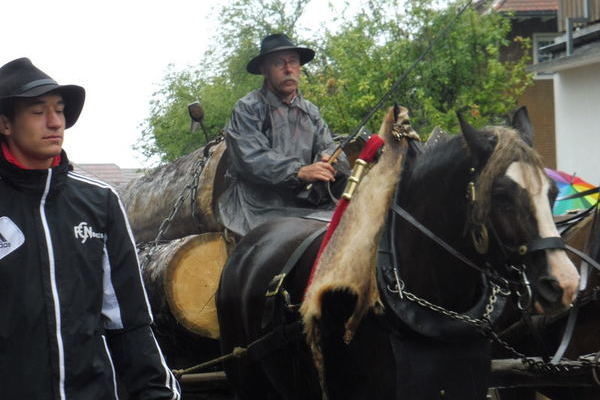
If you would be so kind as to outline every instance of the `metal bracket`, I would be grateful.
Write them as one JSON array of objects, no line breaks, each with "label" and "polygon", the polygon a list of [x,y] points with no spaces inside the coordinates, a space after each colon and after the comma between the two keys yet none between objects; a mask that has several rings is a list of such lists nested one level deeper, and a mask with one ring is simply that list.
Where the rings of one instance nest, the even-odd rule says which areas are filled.
[{"label": "metal bracket", "polygon": [[[287,275],[283,273],[274,276],[269,284],[267,291],[265,295],[266,297],[270,297],[274,296],[278,294],[282,286],[284,280],[286,276]],[[273,286],[275,286],[274,289],[273,288],[272,290]]]}]

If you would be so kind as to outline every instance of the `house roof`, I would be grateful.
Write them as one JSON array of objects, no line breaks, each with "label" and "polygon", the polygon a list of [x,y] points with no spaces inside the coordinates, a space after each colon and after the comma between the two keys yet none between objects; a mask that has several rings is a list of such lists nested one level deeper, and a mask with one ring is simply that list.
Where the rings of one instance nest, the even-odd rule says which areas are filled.
[{"label": "house roof", "polygon": [[134,169],[121,168],[115,164],[79,164],[73,163],[74,171],[88,177],[100,180],[109,184],[115,187],[126,184],[131,180],[136,178],[142,175],[142,170]]},{"label": "house roof", "polygon": [[491,7],[495,10],[500,11],[531,12],[558,11],[558,0],[495,0]]}]

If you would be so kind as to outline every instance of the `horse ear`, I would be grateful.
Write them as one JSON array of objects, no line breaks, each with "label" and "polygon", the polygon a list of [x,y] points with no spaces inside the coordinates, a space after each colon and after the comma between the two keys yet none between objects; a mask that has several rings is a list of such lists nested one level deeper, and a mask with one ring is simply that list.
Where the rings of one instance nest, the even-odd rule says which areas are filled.
[{"label": "horse ear", "polygon": [[530,146],[533,146],[534,132],[527,110],[526,106],[522,106],[517,109],[513,115],[512,122],[512,127],[517,130],[522,139]]},{"label": "horse ear", "polygon": [[458,111],[457,114],[463,135],[464,138],[478,166],[480,166],[484,164],[492,153],[497,143],[497,139],[495,135],[490,132],[479,131],[472,127],[463,117]]},{"label": "horse ear", "polygon": [[398,118],[400,113],[400,108],[399,104],[395,102],[393,106],[393,110],[394,122],[398,122]]}]

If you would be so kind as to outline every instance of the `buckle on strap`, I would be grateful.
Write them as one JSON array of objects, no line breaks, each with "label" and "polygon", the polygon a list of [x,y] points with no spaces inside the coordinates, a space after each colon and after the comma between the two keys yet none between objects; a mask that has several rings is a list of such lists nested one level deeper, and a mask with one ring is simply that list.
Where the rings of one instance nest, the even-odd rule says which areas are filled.
[{"label": "buckle on strap", "polygon": [[547,237],[545,238],[539,238],[534,240],[529,244],[528,248],[528,252],[532,252],[549,249],[565,249],[565,243],[561,237]]},{"label": "buckle on strap", "polygon": [[274,296],[278,294],[281,288],[286,275],[285,273],[280,273],[282,274],[275,275],[272,279],[268,286],[265,296],[270,297]]}]

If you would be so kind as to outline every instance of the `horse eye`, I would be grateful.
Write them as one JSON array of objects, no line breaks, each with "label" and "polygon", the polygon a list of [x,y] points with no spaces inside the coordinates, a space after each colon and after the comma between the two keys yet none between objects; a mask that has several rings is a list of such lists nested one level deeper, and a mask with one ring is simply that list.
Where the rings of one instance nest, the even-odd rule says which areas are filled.
[{"label": "horse eye", "polygon": [[512,197],[505,193],[500,193],[502,194],[494,194],[493,199],[494,207],[498,210],[502,212],[512,211],[514,208],[514,200]]}]

